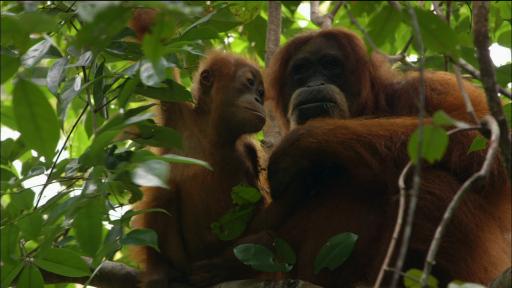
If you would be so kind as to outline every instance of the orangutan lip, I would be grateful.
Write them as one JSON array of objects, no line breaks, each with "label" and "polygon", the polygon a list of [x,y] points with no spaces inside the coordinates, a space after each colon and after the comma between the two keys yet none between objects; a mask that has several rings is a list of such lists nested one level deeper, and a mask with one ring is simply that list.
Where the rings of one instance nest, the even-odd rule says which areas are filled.
[{"label": "orangutan lip", "polygon": [[[305,103],[298,103],[296,104],[293,110],[302,109],[306,108],[305,109],[317,107],[324,105],[334,105],[336,104],[332,101],[323,101],[323,102]],[[302,101],[305,102],[307,101]]]},{"label": "orangutan lip", "polygon": [[250,111],[261,116],[261,117],[265,118],[265,117],[261,112],[251,109],[247,107],[243,107]]}]

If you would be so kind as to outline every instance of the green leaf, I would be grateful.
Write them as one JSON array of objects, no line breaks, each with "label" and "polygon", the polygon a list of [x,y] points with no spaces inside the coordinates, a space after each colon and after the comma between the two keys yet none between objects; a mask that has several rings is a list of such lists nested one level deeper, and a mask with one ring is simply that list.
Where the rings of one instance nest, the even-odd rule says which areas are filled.
[{"label": "green leaf", "polygon": [[350,255],[353,249],[358,236],[354,234],[346,232],[348,233],[343,233],[330,238],[327,242],[321,249],[315,260],[314,267],[314,274],[317,275],[323,267],[327,267],[332,271],[338,267],[346,261]]},{"label": "green leaf", "polygon": [[37,12],[29,12],[31,13],[26,13],[19,17],[18,21],[20,25],[25,31],[25,32],[30,34],[35,33],[43,33],[53,31],[57,28],[57,24],[56,19],[47,16],[41,13]]},{"label": "green leaf", "polygon": [[31,69],[41,61],[50,48],[51,44],[48,40],[44,40],[31,47],[21,58],[21,62],[23,66],[27,69]]},{"label": "green leaf", "polygon": [[507,117],[509,129],[512,128],[512,103],[508,103],[508,104],[503,105],[503,109],[506,117]]},{"label": "green leaf", "polygon": [[0,232],[1,240],[1,261],[6,264],[11,264],[15,265],[17,263],[15,259],[20,256],[19,253],[19,241],[18,243],[19,230],[18,226],[14,224],[10,224],[1,228]]},{"label": "green leaf", "polygon": [[132,159],[132,163],[138,163],[150,160],[160,160],[172,163],[178,163],[193,164],[200,165],[208,169],[213,170],[213,168],[206,162],[199,160],[195,159],[171,154],[167,154],[162,156],[159,156],[147,150],[141,150],[136,152],[136,153]]},{"label": "green leaf", "polygon": [[[437,16],[428,11],[423,10],[419,8],[414,8],[420,29],[423,44],[425,48],[439,53],[452,56],[457,59],[461,52],[457,36],[448,23],[447,23]],[[413,26],[409,13],[402,13],[404,19],[409,26]]]},{"label": "green leaf", "polygon": [[101,244],[102,236],[102,221],[103,215],[101,212],[100,198],[96,196],[96,198],[88,200],[86,205],[79,210],[74,221],[74,226],[76,230],[76,235],[79,246],[85,254],[90,257],[94,257],[99,249]]},{"label": "green leaf", "polygon": [[[4,263],[1,267],[1,288],[6,288],[8,287],[23,268],[24,266],[24,259],[18,259],[17,262],[12,263]],[[4,231],[2,230],[2,232],[6,232]]]},{"label": "green leaf", "polygon": [[[103,78],[103,80],[96,82],[93,87],[93,93],[94,105],[95,109],[96,109],[103,106],[107,103],[103,90],[105,86],[105,81]],[[105,61],[103,61],[98,67],[95,72],[94,77],[94,78],[98,78],[105,75]],[[106,119],[107,118],[107,114],[108,108],[106,105],[105,107],[99,110],[98,112],[102,118]]]},{"label": "green leaf", "polygon": [[507,31],[502,32],[499,36],[497,40],[498,44],[504,47],[511,48],[511,35],[512,31],[511,30],[507,30]]},{"label": "green leaf", "polygon": [[467,153],[467,155],[472,152],[484,149],[486,149],[487,140],[484,136],[479,133],[478,133],[477,137],[474,139]]},{"label": "green leaf", "polygon": [[11,194],[11,203],[21,210],[28,210],[32,208],[35,197],[35,192],[30,189],[19,193],[13,194]]},{"label": "green leaf", "polygon": [[41,230],[43,226],[44,220],[42,216],[39,212],[33,212],[27,216],[20,219],[17,223],[21,231],[25,236],[25,241],[27,241],[35,239],[41,234]]},{"label": "green leaf", "polygon": [[243,205],[241,204],[255,203],[261,199],[261,194],[259,190],[244,183],[241,183],[234,187],[232,193],[231,191],[231,196],[234,204],[238,204]]},{"label": "green leaf", "polygon": [[504,19],[511,19],[511,14],[512,14],[511,10],[512,6],[510,2],[511,1],[499,1],[495,3],[494,2],[490,5],[495,5],[499,8],[501,16]]},{"label": "green leaf", "polygon": [[254,19],[259,13],[262,7],[265,3],[265,1],[235,1],[236,5],[230,7],[230,9],[235,15],[237,20],[246,23]]},{"label": "green leaf", "polygon": [[[428,160],[427,161],[432,164],[437,160],[441,160],[445,152],[449,142],[449,136],[443,128],[434,126],[423,126],[423,138],[421,158]],[[419,131],[417,129],[412,135],[409,141],[408,148],[408,154],[412,161],[415,165],[419,162],[417,158],[418,144]]]},{"label": "green leaf", "polygon": [[275,237],[274,238],[274,244],[276,248],[278,255],[282,257],[284,261],[293,265],[295,265],[297,260],[297,257],[292,247],[287,242],[282,239]]},{"label": "green leaf", "polygon": [[133,172],[131,176],[132,181],[138,185],[143,186],[157,187],[161,187],[169,189],[169,187],[167,183],[169,178],[170,172],[170,168],[169,164],[163,161],[159,160],[150,160],[144,162],[137,167]]},{"label": "green leaf", "polygon": [[[406,277],[404,277],[404,284],[406,288],[420,288],[421,286],[419,282]],[[406,272],[406,275],[408,275],[412,277],[420,280],[423,274],[424,273],[420,270],[416,269],[411,269]],[[427,281],[427,285],[431,287],[436,288],[438,287],[438,280],[431,275],[430,274]]]},{"label": "green leaf", "polygon": [[245,264],[250,266],[254,269],[259,271],[268,272],[280,272],[278,271],[289,272],[293,267],[287,264],[283,265],[277,259],[274,253],[265,247],[260,245],[250,244],[245,244],[234,248],[234,252],[236,257]]},{"label": "green leaf", "polygon": [[238,21],[234,14],[229,11],[229,7],[224,7],[216,9],[215,14],[211,16],[211,17],[206,23],[207,26],[215,28],[219,32],[227,32],[232,29],[244,23],[239,21]]},{"label": "green leaf", "polygon": [[24,80],[20,80],[14,89],[13,96],[13,101],[14,111],[18,127],[24,142],[29,147],[38,152],[40,155],[45,156],[46,161],[52,161],[55,150],[56,150],[60,134],[58,121],[55,112],[40,89],[32,83]]},{"label": "green leaf", "polygon": [[93,60],[93,55],[92,51],[87,51],[89,52],[86,52],[80,56],[79,61],[77,61],[77,63],[65,66],[65,68],[74,67],[81,67],[90,66]]},{"label": "green leaf", "polygon": [[181,36],[180,41],[204,40],[207,39],[218,39],[220,38],[217,30],[211,27],[197,27],[199,28],[191,29],[185,36],[185,34]]},{"label": "green leaf", "polygon": [[19,58],[4,54],[2,54],[1,57],[1,84],[5,83],[8,80],[17,72],[20,66],[20,60]]},{"label": "green leaf", "polygon": [[31,69],[31,75],[29,76],[28,70],[24,70],[18,73],[15,77],[12,82],[13,84],[17,84],[17,81],[19,81],[19,79],[24,79],[29,81],[37,85],[38,86],[47,86],[47,77],[49,69],[48,67],[42,67],[38,66]]},{"label": "green leaf", "polygon": [[[450,288],[486,288],[483,285],[475,283],[465,283],[461,281],[457,280],[450,282],[447,287]],[[429,276],[429,280],[431,280],[430,278]]]},{"label": "green leaf", "polygon": [[137,229],[133,230],[126,235],[123,239],[121,239],[119,243],[122,245],[135,246],[146,245],[155,248],[159,253],[158,242],[158,237],[155,231],[148,229]]},{"label": "green leaf", "polygon": [[162,147],[177,148],[183,151],[183,141],[180,133],[173,129],[163,126],[158,126],[150,123],[149,125],[147,121],[136,124],[140,131],[140,138],[132,139],[134,142],[147,145],[153,147]]},{"label": "green leaf", "polygon": [[511,81],[512,83],[512,64],[506,64],[497,68],[496,69],[496,73],[498,84],[504,87],[506,87]]},{"label": "green leaf", "polygon": [[[373,15],[369,22],[367,26],[369,36],[373,41],[377,47],[382,47],[386,43],[387,39],[391,37],[395,32],[400,24],[401,20],[401,12],[395,8],[388,5],[385,5],[379,12]],[[370,54],[372,49],[370,45],[366,45]]]},{"label": "green leaf", "polygon": [[218,221],[211,224],[212,231],[215,236],[220,239],[225,241],[232,240],[236,238],[242,234],[245,230],[249,221],[251,218],[255,210],[255,205],[242,205],[234,208],[225,213]]},{"label": "green leaf", "polygon": [[43,269],[53,273],[65,276],[72,277],[77,277],[90,276],[91,274],[89,267],[85,260],[79,255],[75,252],[67,249],[57,248],[49,248],[46,252],[42,258],[34,257],[34,260],[37,265]]},{"label": "green leaf", "polygon": [[131,79],[127,79],[123,84],[121,92],[120,92],[117,100],[118,104],[121,109],[125,109],[130,99],[134,92],[135,86],[139,83],[139,79],[137,78],[133,78]]},{"label": "green leaf", "polygon": [[42,275],[38,267],[34,265],[28,265],[22,272],[18,281],[17,286],[17,287],[38,288],[43,288],[44,286],[44,280]]},{"label": "green leaf", "polygon": [[254,20],[248,23],[243,25],[244,29],[243,31],[247,34],[247,37],[250,43],[255,43],[253,48],[257,53],[257,54],[262,61],[266,60],[265,59],[266,36],[267,30],[267,22],[260,14]]},{"label": "green leaf", "polygon": [[109,222],[109,224],[117,226],[121,226],[124,223],[130,223],[131,219],[135,216],[141,214],[151,212],[163,212],[169,215],[170,216],[172,216],[169,212],[163,209],[157,208],[154,208],[150,209],[138,210],[136,211],[130,210],[125,213],[124,214],[121,218],[121,219],[114,220]]},{"label": "green leaf", "polygon": [[81,161],[83,165],[104,164],[104,157],[103,151],[112,141],[119,133],[119,130],[115,130],[113,131],[108,131],[97,134],[93,140],[92,144],[90,145],[89,150],[84,153],[81,157]]},{"label": "green leaf", "polygon": [[152,34],[146,34],[143,39],[143,52],[146,57],[152,62],[154,66],[157,66],[157,62],[161,59],[164,54],[164,49],[161,42],[163,38],[172,37],[175,31],[174,19],[164,18],[167,16],[161,12],[157,12],[153,17],[155,25],[151,26]]},{"label": "green leaf", "polygon": [[168,102],[186,102],[195,103],[190,92],[182,85],[172,80],[167,79],[165,83],[167,84],[171,83],[172,87],[158,87],[160,88],[152,87],[136,87],[135,92],[136,94],[155,99]]},{"label": "green leaf", "polygon": [[143,61],[142,67],[140,69],[140,76],[142,83],[148,86],[152,86],[159,87],[161,82],[165,80],[166,76],[166,70],[167,66],[166,61],[162,56],[154,63],[147,61]]},{"label": "green leaf", "polygon": [[437,125],[444,126],[450,126],[454,125],[459,128],[468,128],[472,126],[464,122],[458,121],[457,121],[450,116],[445,112],[443,110],[439,110],[434,113],[433,117],[434,121]]},{"label": "green leaf", "polygon": [[59,94],[58,92],[59,84],[65,79],[67,68],[64,67],[69,63],[70,58],[68,55],[68,57],[60,59],[53,63],[50,68],[47,75],[47,79],[46,80],[49,91],[55,96],[59,99]]}]

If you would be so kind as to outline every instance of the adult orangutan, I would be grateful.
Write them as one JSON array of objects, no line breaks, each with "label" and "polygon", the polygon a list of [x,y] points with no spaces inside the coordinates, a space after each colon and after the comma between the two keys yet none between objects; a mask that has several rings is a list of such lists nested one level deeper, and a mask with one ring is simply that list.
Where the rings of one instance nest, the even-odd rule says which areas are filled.
[{"label": "adult orangutan", "polygon": [[[297,253],[298,263],[290,273],[291,278],[307,280],[324,287],[351,287],[360,284],[372,285],[375,281],[389,245],[397,215],[399,187],[397,183],[400,174],[408,162],[407,143],[413,131],[418,127],[419,73],[402,73],[391,69],[387,61],[374,53],[368,60],[364,43],[355,33],[339,29],[328,29],[299,35],[287,43],[274,57],[266,78],[269,97],[275,101],[275,112],[287,134],[273,152],[269,160],[268,175],[273,201],[265,211],[265,223],[281,238],[289,242]],[[475,186],[465,197],[456,211],[441,244],[432,273],[440,282],[440,288],[455,279],[486,285],[511,264],[511,198],[510,187],[502,162],[498,156],[486,181]],[[422,180],[413,229],[404,269],[422,268],[435,231],[448,205],[463,182],[480,169],[487,150],[476,151],[466,155],[476,131],[453,134],[444,158],[432,165],[422,164]],[[449,73],[426,71],[425,78],[426,113],[431,116],[436,110],[443,110],[457,120],[470,122],[455,77]],[[332,271],[324,268],[315,278],[312,267],[320,249],[331,237],[344,232],[350,232],[360,235],[352,253],[344,264]],[[489,113],[483,92],[468,82],[465,86],[479,119]],[[410,174],[405,184],[412,187],[412,178]]]},{"label": "adult orangutan", "polygon": [[158,243],[161,253],[148,246],[138,246],[133,250],[134,257],[145,266],[144,287],[167,287],[168,281],[187,282],[185,273],[189,264],[207,258],[214,258],[220,250],[230,243],[216,238],[208,227],[234,206],[230,194],[233,188],[241,182],[260,189],[260,147],[249,135],[261,130],[265,124],[266,114],[263,107],[264,87],[261,74],[257,67],[243,58],[228,54],[213,51],[201,62],[198,72],[194,77],[192,93],[197,105],[181,102],[161,102],[162,125],[172,128],[181,133],[184,145],[183,151],[174,148],[160,150],[158,154],[174,154],[206,161],[213,167],[213,171],[197,165],[172,163],[169,183],[170,189],[151,187],[144,187],[144,199],[136,206],[136,210],[155,208],[163,208],[172,215],[159,212],[145,213],[135,217],[133,223],[134,228],[150,228],[158,233]]}]

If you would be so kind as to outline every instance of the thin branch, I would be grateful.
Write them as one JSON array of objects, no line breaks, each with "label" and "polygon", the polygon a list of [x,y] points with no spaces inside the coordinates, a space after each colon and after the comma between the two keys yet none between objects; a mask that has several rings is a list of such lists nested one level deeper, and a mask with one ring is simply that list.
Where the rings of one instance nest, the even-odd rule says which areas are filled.
[{"label": "thin branch", "polygon": [[473,7],[474,29],[473,27],[474,42],[480,67],[481,79],[485,92],[489,109],[492,115],[498,123],[502,137],[500,139],[500,148],[501,154],[507,173],[509,183],[512,183],[512,169],[511,140],[509,134],[508,122],[504,113],[502,103],[498,95],[498,88],[497,81],[494,69],[494,65],[490,56],[489,46],[490,46],[488,17],[489,13],[489,1],[475,1]]},{"label": "thin branch", "polygon": [[[319,27],[323,30],[323,29],[327,29],[332,27],[334,17],[345,1],[339,1],[333,9],[328,13],[322,16],[320,16],[319,5],[320,5],[320,1],[310,1],[310,16],[312,23]],[[269,3],[273,2],[274,1],[270,1]]]},{"label": "thin branch", "polygon": [[398,214],[394,230],[388,250],[377,279],[375,283],[374,288],[379,288],[383,279],[384,273],[389,267],[389,263],[394,251],[394,249],[398,240],[399,234],[402,226],[405,208],[406,189],[405,184],[405,178],[410,169],[413,163],[410,161],[403,170],[399,178],[399,186],[400,190],[399,207]]},{"label": "thin branch", "polygon": [[[37,198],[36,204],[33,210],[33,211],[37,209],[40,201],[42,197],[44,191],[48,186],[50,183],[51,176],[54,170],[62,152],[65,148],[74,130],[85,113],[87,109],[89,106],[87,103],[82,112],[79,116],[71,129],[68,134],[51,168],[45,183],[38,195],[38,200]],[[50,161],[52,160],[47,160]]]},{"label": "thin branch", "polygon": [[477,125],[481,125],[477,117],[470,99],[465,88],[463,79],[462,78],[459,67],[458,67],[454,64],[453,63],[453,68],[457,79],[460,91],[464,100],[465,105],[468,113],[473,123]]},{"label": "thin branch", "polygon": [[[425,100],[424,69],[423,71],[424,64],[423,43],[418,21],[412,5],[407,2],[409,13],[412,19],[413,26],[415,33],[415,37],[418,46],[420,70],[419,87],[420,105],[419,109],[418,148],[417,157],[419,163],[421,161],[421,155],[423,143],[423,124],[425,109]],[[421,165],[418,163],[415,167],[415,172],[413,178],[413,189],[409,204],[408,215],[406,221],[406,225],[404,229],[403,238],[400,251],[397,259],[396,270],[401,271],[404,263],[408,248],[414,217],[421,181]],[[398,281],[400,274],[395,272],[393,276],[391,287],[393,288],[397,287]]]},{"label": "thin branch", "polygon": [[[92,108],[94,107],[92,104],[92,99],[89,87],[86,88],[87,96],[87,102],[91,108],[92,115],[92,119],[93,131],[94,135],[96,135],[97,124],[96,123],[95,110]],[[89,81],[86,69],[83,65],[82,67],[82,69],[84,76],[84,84],[87,84]]]},{"label": "thin branch", "polygon": [[480,171],[470,177],[461,187],[449,205],[438,228],[437,229],[429,250],[425,263],[421,283],[421,287],[426,287],[427,280],[432,268],[435,263],[435,257],[440,245],[443,236],[456,208],[457,208],[465,194],[478,183],[486,179],[488,175],[493,163],[498,150],[498,144],[500,141],[500,130],[498,124],[493,116],[487,115],[482,120],[482,126],[491,129],[491,136],[489,148],[486,158]]},{"label": "thin branch", "polygon": [[[451,9],[452,1],[447,1],[446,4],[446,11],[445,18],[448,24],[450,25],[451,13]],[[449,72],[449,60],[448,56],[445,56],[444,59],[444,67],[445,71]]]},{"label": "thin branch", "polygon": [[[365,38],[368,42],[374,51],[386,59],[391,63],[400,62],[405,66],[417,71],[419,70],[419,68],[407,60],[405,54],[400,54],[392,56],[388,55],[378,48],[369,35],[364,27],[360,25],[353,15],[348,7],[345,1],[344,6],[351,20],[351,23],[357,26],[358,28],[363,34]],[[413,40],[411,38],[406,45],[406,48],[408,48],[409,42]]]},{"label": "thin branch", "polygon": [[400,11],[402,11],[403,10],[401,5],[400,5],[398,1],[388,1],[388,2],[390,5],[391,6],[399,10]]},{"label": "thin branch", "polygon": [[432,1],[432,3],[434,7],[434,9],[438,17],[447,22],[447,20],[440,7],[439,6],[438,1]]},{"label": "thin branch", "polygon": [[[478,70],[468,63],[461,58],[460,57],[458,62],[454,60],[454,59],[450,57],[450,61],[455,64],[464,69],[474,78],[479,80],[482,81],[481,78],[481,74]],[[499,85],[498,86],[499,93],[500,93],[510,99],[512,99],[512,95],[510,91],[506,90],[507,89]]]}]

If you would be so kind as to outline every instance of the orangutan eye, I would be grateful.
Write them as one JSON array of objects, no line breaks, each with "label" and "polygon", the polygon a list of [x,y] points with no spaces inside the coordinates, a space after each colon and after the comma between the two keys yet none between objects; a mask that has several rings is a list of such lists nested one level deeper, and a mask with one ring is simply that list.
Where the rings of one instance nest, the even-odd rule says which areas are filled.
[{"label": "orangutan eye", "polygon": [[327,71],[332,71],[338,68],[337,67],[337,66],[335,62],[333,61],[326,61],[324,64],[324,70]]},{"label": "orangutan eye", "polygon": [[254,86],[254,82],[251,78],[247,78],[249,79],[247,80],[250,86]]},{"label": "orangutan eye", "polygon": [[263,98],[265,93],[264,92],[263,90],[258,90],[259,95],[262,99]]},{"label": "orangutan eye", "polygon": [[304,64],[301,64],[297,66],[295,70],[297,76],[303,76],[309,73],[310,70],[308,66]]}]

